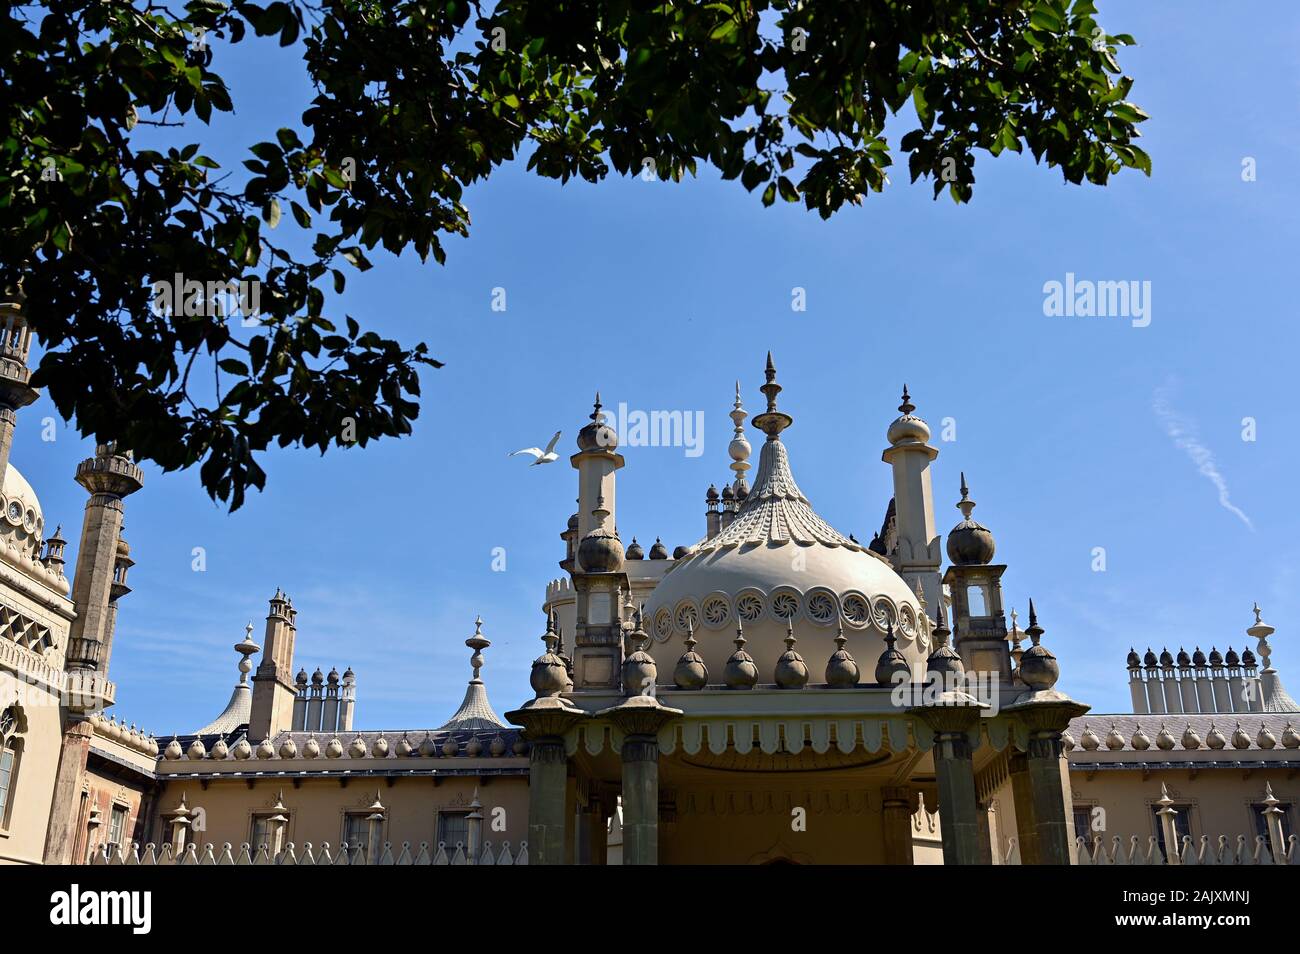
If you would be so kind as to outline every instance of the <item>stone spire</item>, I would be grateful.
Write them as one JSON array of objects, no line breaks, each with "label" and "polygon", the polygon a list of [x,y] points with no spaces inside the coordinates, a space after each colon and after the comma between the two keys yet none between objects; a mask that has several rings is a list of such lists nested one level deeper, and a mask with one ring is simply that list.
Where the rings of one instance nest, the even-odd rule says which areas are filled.
[{"label": "stone spire", "polygon": [[250,657],[261,651],[259,646],[252,640],[253,625],[250,620],[245,629],[245,637],[234,645],[234,649],[241,656],[238,663],[239,679],[225,708],[216,718],[196,732],[197,735],[224,734],[235,732],[239,727],[247,725],[250,720],[252,697],[251,687],[248,681],[248,674],[254,668]]},{"label": "stone spire", "polygon": [[767,400],[767,407],[765,412],[754,416],[752,424],[766,434],[769,442],[778,440],[781,432],[793,423],[793,418],[777,409],[777,397],[783,389],[776,381],[776,371],[770,350],[767,355],[765,370],[765,383],[760,388]]},{"label": "stone spire", "polygon": [[[91,495],[85,510],[72,594],[77,613],[70,630],[66,667],[69,672],[94,673],[106,680],[110,661],[117,595],[125,592],[125,570],[130,564],[129,557],[123,553],[121,535],[125,497],[139,490],[143,484],[143,474],[128,451],[119,451],[115,445],[97,445],[95,456],[82,461],[77,467],[75,480]],[[111,703],[110,699],[100,698],[97,705],[93,690],[88,701],[94,709]]]},{"label": "stone spire", "polygon": [[740,384],[738,379],[735,384],[735,399],[733,409],[729,415],[733,421],[734,428],[733,437],[728,449],[732,462],[729,467],[736,474],[731,486],[732,494],[738,493],[743,489],[748,494],[748,485],[746,481],[746,473],[750,468],[749,460],[752,450],[751,446],[745,434],[744,425],[748,414],[742,404]]},{"label": "stone spire", "polygon": [[911,587],[921,582],[929,606],[936,606],[941,598],[941,584],[939,570],[941,559],[939,536],[936,531],[930,468],[939,451],[929,444],[930,431],[926,422],[911,413],[916,410],[905,384],[899,409],[902,415],[892,422],[886,434],[890,445],[882,452],[882,460],[892,467],[894,492],[893,503],[896,544],[889,556],[895,568]]},{"label": "stone spire", "polygon": [[1278,671],[1271,664],[1272,648],[1268,640],[1276,630],[1262,620],[1262,612],[1256,602],[1252,608],[1256,622],[1246,631],[1248,635],[1257,640],[1257,651],[1260,663],[1259,682],[1265,712],[1293,712],[1300,711],[1300,705],[1289,694],[1282,685]]},{"label": "stone spire", "polygon": [[[465,640],[465,645],[473,650],[471,658],[472,675],[464,697],[458,709],[439,730],[489,730],[506,728],[505,724],[492,708],[485,685],[480,676],[480,671],[484,665],[483,650],[491,646],[491,642],[482,634],[482,617],[476,617],[474,633]],[[553,615],[550,622],[553,626]]]},{"label": "stone spire", "polygon": [[23,316],[22,306],[25,300],[20,292],[6,297],[0,304],[0,479],[2,479],[9,461],[18,410],[34,402],[39,393],[29,385],[31,373],[27,365],[31,341],[31,332]]}]

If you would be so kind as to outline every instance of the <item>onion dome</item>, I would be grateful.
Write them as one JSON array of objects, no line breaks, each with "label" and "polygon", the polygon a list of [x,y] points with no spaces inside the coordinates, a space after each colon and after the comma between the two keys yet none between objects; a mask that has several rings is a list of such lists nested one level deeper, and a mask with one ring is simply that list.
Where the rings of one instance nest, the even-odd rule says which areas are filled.
[{"label": "onion dome", "polygon": [[1248,647],[1242,651],[1240,661],[1242,666],[1246,668],[1254,668],[1257,664],[1257,660],[1253,652]]},{"label": "onion dome", "polygon": [[890,426],[887,432],[887,438],[892,445],[926,443],[932,435],[928,426],[921,418],[911,415],[916,408],[912,405],[906,385],[904,385],[901,404],[898,409],[902,414]]},{"label": "onion dome", "polygon": [[343,747],[341,742],[337,737],[333,737],[327,744],[325,751],[327,758],[334,759],[340,758],[343,754]]},{"label": "onion dome", "polygon": [[211,758],[218,760],[223,760],[227,758],[229,753],[229,748],[224,739],[219,737],[212,747],[210,754]]},{"label": "onion dome", "polygon": [[1237,749],[1248,749],[1251,744],[1251,739],[1244,731],[1238,721],[1231,740],[1233,747]]},{"label": "onion dome", "polygon": [[654,658],[645,650],[650,638],[643,628],[643,610],[638,606],[633,615],[633,627],[626,637],[630,651],[625,658],[622,669],[623,694],[630,697],[641,696],[652,696],[657,678],[657,670]]},{"label": "onion dome", "polygon": [[714,485],[711,483],[706,493],[706,503],[711,504],[716,504],[719,500],[719,493]]},{"label": "onion dome", "polygon": [[308,759],[314,759],[319,757],[321,751],[319,743],[313,736],[308,739],[304,745],[303,750],[303,756]]},{"label": "onion dome", "polygon": [[596,525],[579,543],[578,556],[582,569],[589,573],[603,573],[616,572],[622,568],[624,557],[624,548],[615,530],[607,529],[604,525],[610,513],[604,506],[604,497],[597,497],[597,506],[592,512]]},{"label": "onion dome", "polygon": [[1216,648],[1213,647],[1209,655],[1209,663],[1211,667],[1221,667],[1224,662],[1223,656],[1218,652]]},{"label": "onion dome", "polygon": [[775,671],[775,682],[780,689],[801,689],[808,683],[809,671],[801,655],[794,650],[796,639],[793,632],[792,622],[787,619],[787,635],[785,639],[786,651],[778,659]]},{"label": "onion dome", "polygon": [[1265,750],[1272,749],[1277,745],[1277,738],[1267,726],[1266,724],[1262,723],[1256,738],[1256,743],[1260,748]]},{"label": "onion dome", "polygon": [[191,743],[185,752],[188,759],[195,760],[200,760],[206,757],[207,751],[200,737],[196,737]]},{"label": "onion dome", "polygon": [[311,677],[311,683],[313,687],[321,687],[324,683],[324,675],[319,667],[317,667]]},{"label": "onion dome", "polygon": [[499,732],[493,738],[490,744],[489,749],[490,754],[494,757],[500,757],[504,755],[507,749],[506,743]]},{"label": "onion dome", "polygon": [[395,747],[395,755],[400,758],[409,757],[414,750],[414,748],[407,735],[404,733],[402,738],[398,742]]},{"label": "onion dome", "polygon": [[1164,751],[1169,751],[1173,749],[1175,745],[1175,739],[1164,724],[1162,723],[1160,731],[1157,735],[1156,740],[1156,744],[1158,748]]},{"label": "onion dome", "polygon": [[1181,647],[1176,659],[1178,667],[1183,668],[1189,668],[1192,660],[1184,648]]},{"label": "onion dome", "polygon": [[594,409],[590,416],[591,422],[583,427],[577,435],[577,443],[580,451],[604,450],[612,453],[619,446],[617,433],[606,422],[606,416],[603,412],[599,391],[595,395]]},{"label": "onion dome", "polygon": [[1288,722],[1284,730],[1282,737],[1282,743],[1285,748],[1290,749],[1300,748],[1300,733],[1297,732],[1291,722]]},{"label": "onion dome", "polygon": [[530,683],[537,698],[556,697],[568,687],[567,669],[562,659],[555,653],[560,639],[556,633],[554,613],[548,617],[547,629],[542,638],[546,649],[532,664],[530,675]]},{"label": "onion dome", "polygon": [[1139,725],[1132,737],[1130,743],[1133,749],[1143,751],[1149,749],[1152,743],[1150,739]]},{"label": "onion dome", "polygon": [[1221,750],[1227,745],[1227,740],[1221,731],[1212,723],[1206,738],[1206,743],[1209,748],[1213,750]]},{"label": "onion dome", "polygon": [[481,755],[484,747],[482,741],[475,735],[470,738],[466,746],[466,755],[469,757],[477,757]]},{"label": "onion dome", "polygon": [[456,757],[459,753],[459,744],[455,738],[449,735],[442,745],[442,753],[444,757],[451,758]]},{"label": "onion dome", "polygon": [[1141,664],[1141,660],[1135,649],[1131,648],[1127,658],[1127,668],[1131,670],[1135,670],[1139,668]]},{"label": "onion dome", "polygon": [[177,739],[174,736],[163,751],[163,758],[169,760],[177,760],[182,757],[183,751]]},{"label": "onion dome", "polygon": [[990,531],[971,518],[971,514],[976,505],[970,498],[963,471],[961,478],[961,499],[956,505],[964,517],[948,534],[946,547],[950,561],[955,565],[986,565],[992,562],[995,552],[995,541]]},{"label": "onion dome", "polygon": [[389,752],[389,744],[386,738],[382,734],[373,741],[371,748],[371,755],[376,758],[386,758]]},{"label": "onion dome", "polygon": [[689,548],[684,545],[679,545],[674,550],[672,556],[675,561],[683,558],[689,554]]},{"label": "onion dome", "polygon": [[649,553],[649,559],[654,560],[665,560],[669,558],[667,549],[658,536]]},{"label": "onion dome", "polygon": [[570,516],[565,529],[568,531],[576,531],[579,527],[579,514],[575,513]]},{"label": "onion dome", "polygon": [[693,635],[693,624],[687,620],[687,635],[684,641],[686,649],[677,662],[673,675],[675,686],[685,690],[696,690],[704,688],[708,681],[708,671],[702,658],[694,649],[696,642]]},{"label": "onion dome", "polygon": [[525,756],[529,754],[530,750],[530,743],[520,735],[515,738],[511,748],[512,753],[517,756]]},{"label": "onion dome", "polygon": [[1081,736],[1080,743],[1083,749],[1087,751],[1095,751],[1100,747],[1101,741],[1097,735],[1089,725],[1085,724],[1085,729]]},{"label": "onion dome", "polygon": [[265,760],[274,758],[275,754],[275,750],[270,739],[262,739],[257,748],[255,754],[258,759]]},{"label": "onion dome", "polygon": [[1184,749],[1191,750],[1198,750],[1202,745],[1202,741],[1199,736],[1192,727],[1188,723],[1181,738],[1181,743]]},{"label": "onion dome", "polygon": [[279,754],[282,759],[293,759],[297,757],[298,752],[296,744],[291,736],[284,740],[279,749]]},{"label": "onion dome", "polygon": [[1149,646],[1143,658],[1144,666],[1149,669],[1154,669],[1158,667],[1158,659],[1150,647]]},{"label": "onion dome", "polygon": [[333,666],[326,679],[328,686],[334,687],[338,686],[340,679],[340,673]]},{"label": "onion dome", "polygon": [[345,686],[351,686],[355,684],[356,680],[355,674],[350,666],[344,671],[342,678],[342,684]]},{"label": "onion dome", "polygon": [[878,659],[875,673],[876,685],[883,687],[892,687],[911,680],[911,669],[906,658],[896,647],[897,640],[894,634],[892,622],[887,625],[887,631],[885,640],[886,648]]},{"label": "onion dome", "polygon": [[724,486],[721,496],[721,498],[724,504],[729,504],[735,501],[735,494],[730,486]]},{"label": "onion dome", "polygon": [[1077,745],[1076,741],[1070,733],[1067,731],[1062,734],[1062,744],[1064,751],[1068,753],[1074,749]]},{"label": "onion dome", "polygon": [[860,670],[855,660],[845,647],[847,639],[844,635],[842,621],[838,626],[835,641],[837,648],[828,661],[825,673],[825,678],[827,685],[838,688],[851,688],[858,684],[860,676]]},{"label": "onion dome", "polygon": [[1207,660],[1205,654],[1197,646],[1193,653],[1192,658],[1193,666],[1203,668],[1207,665]]},{"label": "onion dome", "polygon": [[363,738],[358,734],[350,744],[348,748],[348,753],[351,758],[364,758],[367,753],[367,748]]},{"label": "onion dome", "polygon": [[252,754],[252,747],[247,737],[241,737],[232,750],[234,758],[241,761],[248,760]]},{"label": "onion dome", "polygon": [[304,668],[300,669],[295,679],[296,684],[300,687],[305,687],[308,685],[309,677]]},{"label": "onion dome", "polygon": [[1229,667],[1238,667],[1240,664],[1240,658],[1236,652],[1231,646],[1229,648],[1224,658],[1225,665]]},{"label": "onion dome", "polygon": [[1161,667],[1166,669],[1173,668],[1174,662],[1174,658],[1167,648],[1168,647],[1164,647],[1160,656],[1160,663]]},{"label": "onion dome", "polygon": [[1107,748],[1113,751],[1124,749],[1125,741],[1122,735],[1113,723],[1111,729],[1106,738],[1105,743]]},{"label": "onion dome", "polygon": [[1050,690],[1058,681],[1060,673],[1059,664],[1055,656],[1039,643],[1045,630],[1038,625],[1034,604],[1031,598],[1029,604],[1029,625],[1025,631],[1033,643],[1022,655],[1019,671],[1022,682],[1035,691]]},{"label": "onion dome", "polygon": [[757,683],[758,673],[752,657],[744,650],[745,640],[743,633],[743,623],[738,619],[735,641],[736,649],[726,662],[724,673],[724,681],[728,689],[752,689]]},{"label": "onion dome", "polygon": [[628,560],[643,560],[645,556],[643,549],[634,536],[632,542],[626,551],[625,558]]},{"label": "onion dome", "polygon": [[436,757],[438,753],[438,748],[436,744],[427,732],[420,745],[418,751],[420,756],[427,758]]}]

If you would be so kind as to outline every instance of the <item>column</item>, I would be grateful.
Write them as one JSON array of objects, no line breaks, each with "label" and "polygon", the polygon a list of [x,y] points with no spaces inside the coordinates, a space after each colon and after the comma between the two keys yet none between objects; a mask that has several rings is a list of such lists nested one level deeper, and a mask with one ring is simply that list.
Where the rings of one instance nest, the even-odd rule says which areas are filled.
[{"label": "column", "polygon": [[891,865],[910,865],[914,864],[912,846],[911,817],[913,812],[911,791],[905,787],[887,787],[882,789],[882,823],[884,850],[884,863]]},{"label": "column", "polygon": [[683,711],[663,706],[652,696],[633,696],[619,706],[601,711],[596,715],[609,718],[624,734],[622,756],[623,865],[657,865],[659,854],[658,825],[659,817],[659,751],[657,739],[660,730],[671,721],[681,716]]},{"label": "column", "polygon": [[1013,791],[1023,864],[1045,864],[1068,865],[1074,863],[1072,802],[1062,739],[1062,735],[1070,720],[1087,713],[1088,707],[1054,691],[1033,692],[1028,699],[1003,708],[1003,714],[1014,714],[1023,720],[1028,730],[1028,748],[1023,754],[1014,754],[1011,760]]},{"label": "column", "polygon": [[74,819],[79,813],[81,789],[93,730],[87,722],[76,722],[64,732],[54,787],[44,852],[44,861],[48,864],[68,864],[73,862],[72,853],[78,834],[74,828]]},{"label": "column", "polygon": [[966,729],[946,729],[935,734],[934,755],[938,792],[944,864],[972,865],[981,863],[978,808],[974,779],[972,751]]},{"label": "column", "polygon": [[529,795],[529,863],[534,865],[563,864],[566,839],[566,801],[567,757],[563,737],[548,736],[532,740],[530,756]]}]

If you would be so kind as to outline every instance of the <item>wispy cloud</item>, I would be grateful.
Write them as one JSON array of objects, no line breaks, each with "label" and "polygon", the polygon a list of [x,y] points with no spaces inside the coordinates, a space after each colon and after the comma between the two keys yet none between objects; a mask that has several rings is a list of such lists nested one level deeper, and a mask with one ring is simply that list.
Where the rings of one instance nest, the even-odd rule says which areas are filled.
[{"label": "wispy cloud", "polygon": [[1156,390],[1153,402],[1153,409],[1169,437],[1177,447],[1184,451],[1197,468],[1199,472],[1217,488],[1219,504],[1238,518],[1253,532],[1254,528],[1252,521],[1240,508],[1231,502],[1227,481],[1219,470],[1213,453],[1199,438],[1196,422],[1178,413],[1170,404],[1170,395],[1177,383],[1171,379],[1166,385]]}]

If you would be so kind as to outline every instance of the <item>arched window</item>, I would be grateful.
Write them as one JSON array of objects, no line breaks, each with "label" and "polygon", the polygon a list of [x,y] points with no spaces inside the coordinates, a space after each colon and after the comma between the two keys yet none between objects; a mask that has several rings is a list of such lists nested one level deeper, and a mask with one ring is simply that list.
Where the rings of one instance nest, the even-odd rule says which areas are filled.
[{"label": "arched window", "polygon": [[0,829],[8,828],[13,802],[13,794],[16,789],[16,783],[21,743],[17,736],[18,714],[15,706],[10,706],[0,713]]}]

